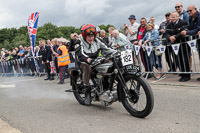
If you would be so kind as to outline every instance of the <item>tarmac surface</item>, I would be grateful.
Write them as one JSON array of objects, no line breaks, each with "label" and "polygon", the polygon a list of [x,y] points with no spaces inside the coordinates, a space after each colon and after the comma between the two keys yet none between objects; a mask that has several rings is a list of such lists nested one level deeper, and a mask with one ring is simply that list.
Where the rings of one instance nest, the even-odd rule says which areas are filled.
[{"label": "tarmac surface", "polygon": [[96,102],[92,104],[92,106],[88,107],[80,105],[75,99],[72,93],[63,92],[67,89],[70,89],[69,80],[65,80],[65,84],[61,85],[57,85],[58,80],[50,81],[44,81],[44,77],[0,77],[0,133],[56,133],[85,133],[83,132],[92,133],[94,132],[99,133],[120,133],[124,132],[129,133],[193,133],[200,133],[200,108],[199,104],[200,90],[200,82],[195,80],[199,75],[193,75],[190,81],[186,82],[178,82],[178,75],[170,74],[160,80],[148,79],[154,94],[155,103],[153,111],[148,117],[141,119],[133,117],[126,111],[121,103],[116,102],[107,107],[102,106],[100,103]]}]

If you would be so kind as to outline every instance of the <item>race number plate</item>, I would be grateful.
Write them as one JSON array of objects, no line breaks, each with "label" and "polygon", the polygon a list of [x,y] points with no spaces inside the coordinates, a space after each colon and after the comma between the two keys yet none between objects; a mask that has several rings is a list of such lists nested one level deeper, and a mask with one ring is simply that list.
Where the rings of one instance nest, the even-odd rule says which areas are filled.
[{"label": "race number plate", "polygon": [[130,50],[125,50],[127,51],[122,51],[121,53],[122,65],[124,66],[128,65],[133,64],[133,60],[132,51]]}]

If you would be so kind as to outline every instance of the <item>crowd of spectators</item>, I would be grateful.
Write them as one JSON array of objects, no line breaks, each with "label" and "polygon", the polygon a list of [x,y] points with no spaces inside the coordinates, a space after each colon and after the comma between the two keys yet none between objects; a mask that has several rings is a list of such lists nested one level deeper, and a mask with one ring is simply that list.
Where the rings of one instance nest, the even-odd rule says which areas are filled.
[{"label": "crowd of spectators", "polygon": [[[31,47],[24,47],[21,45],[18,47],[14,48],[11,50],[7,50],[4,48],[1,49],[0,61],[8,61],[18,59],[22,59],[27,58],[31,56],[32,56],[31,53]],[[39,53],[37,52],[39,49],[38,45],[36,48],[36,55],[39,56]]]},{"label": "crowd of spectators", "polygon": [[[108,34],[105,30],[101,30],[98,26],[97,29],[97,38],[104,43],[108,47],[116,48],[122,51],[126,49],[123,47],[127,44],[131,44],[131,46],[137,45],[141,47],[140,52],[140,57],[146,72],[152,72],[154,67],[158,72],[162,72],[162,54],[158,54],[154,51],[148,56],[147,50],[142,47],[149,46],[158,46],[162,43],[158,39],[165,39],[164,43],[162,42],[163,45],[166,45],[165,58],[169,68],[169,72],[176,72],[178,67],[180,72],[191,72],[192,56],[191,49],[187,43],[188,40],[187,35],[193,36],[192,39],[196,39],[199,37],[196,35],[200,34],[200,15],[198,10],[195,5],[189,5],[184,11],[183,5],[180,1],[175,4],[175,11],[171,12],[168,12],[164,15],[166,20],[159,25],[160,26],[156,25],[155,17],[150,17],[148,21],[146,18],[140,18],[140,24],[136,22],[136,16],[131,14],[128,18],[131,24],[124,24],[122,33],[113,27],[108,27]],[[51,69],[50,62],[53,60],[55,63],[55,68],[58,74],[59,70],[57,57],[62,54],[59,54],[59,48],[63,43],[69,50],[69,46],[68,44],[72,41],[77,39],[81,36],[76,33],[72,33],[70,42],[62,38],[55,38],[51,40],[39,40],[39,46],[35,46],[35,57],[42,56],[43,64],[48,75],[45,80],[54,80],[54,76],[51,73]],[[11,50],[7,50],[4,48],[1,49],[0,61],[8,61],[18,59],[22,60],[33,56],[31,51],[31,47],[24,47],[21,45],[18,47],[14,48]],[[185,82],[190,80],[190,74],[180,74],[179,82]],[[181,49],[178,54],[175,54],[171,45],[175,44],[181,42],[180,49]],[[200,54],[200,40],[198,38],[197,46],[198,51]],[[163,77],[165,74],[159,73],[157,77],[158,79]],[[149,74],[145,77],[150,78],[154,75]],[[59,83],[63,83],[63,76],[62,79]],[[200,78],[196,79],[200,81]],[[58,43],[62,42],[62,44]]]}]

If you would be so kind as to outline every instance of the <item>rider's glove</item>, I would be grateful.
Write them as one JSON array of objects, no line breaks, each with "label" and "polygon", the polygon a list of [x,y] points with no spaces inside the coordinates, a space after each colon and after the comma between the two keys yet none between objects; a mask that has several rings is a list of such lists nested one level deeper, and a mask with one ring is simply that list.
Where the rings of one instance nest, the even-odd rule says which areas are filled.
[{"label": "rider's glove", "polygon": [[89,64],[90,64],[91,67],[93,67],[102,63],[104,63],[102,62],[106,59],[102,58],[98,58],[96,59],[92,59]]}]

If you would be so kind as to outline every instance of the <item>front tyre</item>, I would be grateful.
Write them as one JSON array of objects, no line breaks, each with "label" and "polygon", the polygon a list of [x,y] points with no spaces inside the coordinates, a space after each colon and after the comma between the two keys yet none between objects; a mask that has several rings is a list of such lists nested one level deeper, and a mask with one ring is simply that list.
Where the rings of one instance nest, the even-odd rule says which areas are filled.
[{"label": "front tyre", "polygon": [[127,94],[126,93],[123,88],[121,82],[118,87],[118,89],[121,100],[122,103],[125,108],[132,116],[140,118],[143,118],[147,116],[152,112],[154,105],[154,98],[152,90],[150,86],[147,82],[143,77],[137,77],[133,75],[124,75],[124,79],[128,88],[129,95]]}]

